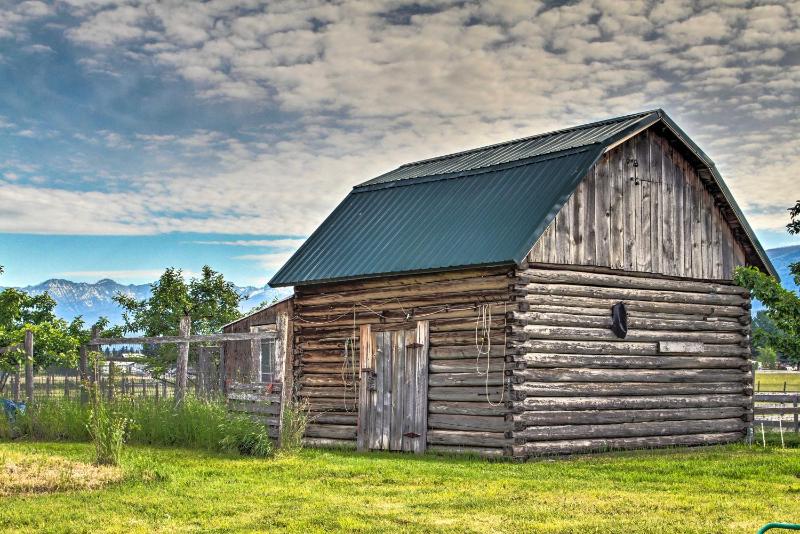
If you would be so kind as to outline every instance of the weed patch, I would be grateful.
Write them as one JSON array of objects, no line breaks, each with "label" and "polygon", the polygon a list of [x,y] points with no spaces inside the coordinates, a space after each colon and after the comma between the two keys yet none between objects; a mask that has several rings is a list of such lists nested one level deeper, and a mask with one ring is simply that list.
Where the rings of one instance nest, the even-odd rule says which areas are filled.
[{"label": "weed patch", "polygon": [[0,497],[49,493],[73,490],[86,490],[97,489],[122,480],[123,474],[122,470],[116,467],[94,465],[54,456],[23,454],[3,450],[0,454]]}]

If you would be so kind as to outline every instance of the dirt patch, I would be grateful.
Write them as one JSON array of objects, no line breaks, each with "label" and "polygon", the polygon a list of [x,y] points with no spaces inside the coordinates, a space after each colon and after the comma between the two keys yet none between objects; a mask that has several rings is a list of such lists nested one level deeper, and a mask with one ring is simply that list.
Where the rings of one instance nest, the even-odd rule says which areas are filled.
[{"label": "dirt patch", "polygon": [[121,480],[124,475],[119,467],[100,466],[69,460],[65,458],[26,453],[6,452],[0,453],[0,497],[17,495],[40,494],[74,490],[96,489]]}]

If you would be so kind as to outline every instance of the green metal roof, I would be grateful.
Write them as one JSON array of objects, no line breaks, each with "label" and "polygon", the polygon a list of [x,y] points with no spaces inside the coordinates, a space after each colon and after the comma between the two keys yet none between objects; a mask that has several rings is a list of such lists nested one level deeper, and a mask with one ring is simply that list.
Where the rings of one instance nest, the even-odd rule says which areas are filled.
[{"label": "green metal roof", "polygon": [[609,146],[662,120],[701,160],[708,165],[767,269],[776,272],[710,161],[660,109],[617,118],[409,164],[357,186],[275,275],[270,282],[272,287],[297,285],[479,266],[511,264],[522,261],[591,167]]}]

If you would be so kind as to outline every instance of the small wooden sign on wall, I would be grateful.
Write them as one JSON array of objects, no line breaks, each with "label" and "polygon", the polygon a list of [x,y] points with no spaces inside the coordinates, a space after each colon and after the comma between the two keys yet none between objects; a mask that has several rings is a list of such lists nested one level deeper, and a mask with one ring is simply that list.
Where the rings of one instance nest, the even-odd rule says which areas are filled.
[{"label": "small wooden sign on wall", "polygon": [[658,342],[659,353],[704,353],[704,344],[701,342],[666,341],[665,341]]}]

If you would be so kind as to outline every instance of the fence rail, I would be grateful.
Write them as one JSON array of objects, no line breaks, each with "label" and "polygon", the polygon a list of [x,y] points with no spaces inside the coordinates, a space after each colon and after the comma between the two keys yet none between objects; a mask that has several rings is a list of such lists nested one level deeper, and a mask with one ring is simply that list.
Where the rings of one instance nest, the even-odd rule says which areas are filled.
[{"label": "fence rail", "polygon": [[247,383],[233,382],[228,385],[227,398],[228,410],[246,414],[252,418],[266,425],[270,437],[277,437],[279,432],[281,403],[281,383]]},{"label": "fence rail", "polygon": [[755,425],[762,425],[766,428],[781,428],[785,430],[800,433],[800,393],[759,393],[754,395],[755,406],[754,407]]}]

